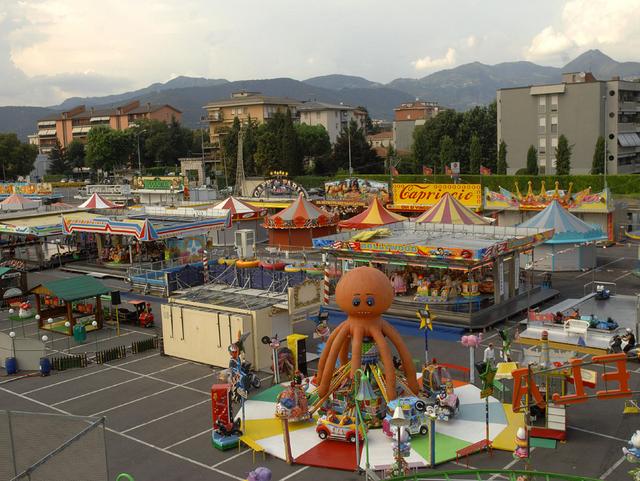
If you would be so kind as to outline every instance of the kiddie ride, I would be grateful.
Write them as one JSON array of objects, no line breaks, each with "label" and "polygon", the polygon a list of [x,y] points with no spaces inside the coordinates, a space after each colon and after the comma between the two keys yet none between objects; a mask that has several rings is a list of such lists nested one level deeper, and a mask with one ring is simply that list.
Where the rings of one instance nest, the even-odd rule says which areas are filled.
[{"label": "kiddie ride", "polygon": [[434,414],[438,420],[447,421],[453,417],[459,410],[460,401],[454,390],[452,379],[447,369],[442,365],[435,363],[431,363],[424,366],[422,373],[422,386],[421,395],[425,401],[427,414]]},{"label": "kiddie ride", "polygon": [[140,300],[132,300],[127,302],[134,307],[134,311],[124,308],[118,308],[118,315],[121,322],[131,323],[132,324],[147,328],[149,327],[153,327],[154,323],[154,317],[150,303]]}]

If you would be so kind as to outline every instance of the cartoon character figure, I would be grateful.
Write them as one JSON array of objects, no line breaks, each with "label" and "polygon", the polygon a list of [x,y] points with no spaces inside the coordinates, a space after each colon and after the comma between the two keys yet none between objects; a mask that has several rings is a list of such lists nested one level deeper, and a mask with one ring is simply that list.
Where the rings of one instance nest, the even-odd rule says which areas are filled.
[{"label": "cartoon character figure", "polygon": [[529,455],[528,450],[527,434],[525,428],[519,427],[516,434],[516,447],[514,451],[514,457],[522,459],[528,458]]},{"label": "cartoon character figure", "polygon": [[627,461],[634,463],[640,462],[640,430],[636,430],[628,442],[630,448],[624,447],[622,449],[623,453],[626,457]]},{"label": "cartoon character figure", "polygon": [[322,319],[317,325],[315,329],[313,334],[313,338],[321,340],[320,342],[326,343],[330,335],[331,331],[326,321]]},{"label": "cartoon character figure", "polygon": [[265,467],[258,467],[249,473],[246,481],[271,481],[272,477],[272,473],[271,470]]},{"label": "cartoon character figure", "polygon": [[18,314],[19,318],[28,318],[32,316],[32,307],[30,303],[31,302],[25,301],[20,304]]}]

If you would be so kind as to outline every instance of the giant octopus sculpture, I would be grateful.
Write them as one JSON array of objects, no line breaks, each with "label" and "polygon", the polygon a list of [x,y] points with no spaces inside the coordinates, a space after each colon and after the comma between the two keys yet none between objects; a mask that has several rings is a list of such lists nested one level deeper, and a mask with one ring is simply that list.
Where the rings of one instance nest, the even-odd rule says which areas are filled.
[{"label": "giant octopus sculpture", "polygon": [[351,377],[361,366],[361,354],[363,338],[368,337],[373,339],[379,352],[384,368],[384,375],[387,395],[389,399],[396,399],[396,375],[392,353],[385,337],[389,339],[398,351],[408,386],[416,395],[419,390],[415,368],[410,353],[397,331],[380,316],[391,306],[394,294],[392,284],[383,273],[373,267],[359,267],[344,274],[338,283],[336,289],[336,303],[349,317],[331,333],[319,361],[317,377],[319,381],[318,394],[322,397],[328,394],[336,361],[339,355],[341,364],[348,362],[348,351],[351,346]]}]

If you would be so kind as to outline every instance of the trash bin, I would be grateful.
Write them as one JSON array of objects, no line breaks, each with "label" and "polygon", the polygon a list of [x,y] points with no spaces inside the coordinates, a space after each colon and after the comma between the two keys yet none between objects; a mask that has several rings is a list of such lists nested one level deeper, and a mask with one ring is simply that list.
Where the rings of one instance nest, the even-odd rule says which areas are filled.
[{"label": "trash bin", "polygon": [[47,376],[50,374],[51,368],[51,363],[49,358],[47,357],[44,357],[40,358],[40,371],[42,376]]},{"label": "trash bin", "polygon": [[17,359],[14,357],[9,357],[5,359],[5,367],[7,375],[12,375],[16,373],[17,373]]},{"label": "trash bin", "polygon": [[79,343],[83,343],[86,342],[87,336],[86,329],[84,325],[82,324],[76,324],[73,328],[73,336],[75,341]]}]

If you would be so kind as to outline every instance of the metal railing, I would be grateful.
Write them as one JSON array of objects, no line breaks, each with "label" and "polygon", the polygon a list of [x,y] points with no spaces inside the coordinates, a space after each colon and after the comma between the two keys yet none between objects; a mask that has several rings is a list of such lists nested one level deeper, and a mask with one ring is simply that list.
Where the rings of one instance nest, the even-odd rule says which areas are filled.
[{"label": "metal railing", "polygon": [[597,286],[601,285],[610,290],[610,295],[615,296],[617,291],[617,285],[615,282],[611,282],[594,280],[595,281],[591,281],[583,286],[583,297],[596,292]]},{"label": "metal railing", "polygon": [[480,481],[493,477],[500,476],[511,481],[515,481],[521,476],[528,481],[598,481],[597,478],[593,478],[584,476],[535,471],[521,470],[480,469],[472,470],[453,470],[434,472],[420,472],[401,477],[385,478],[389,481],[414,481],[431,480],[460,481],[474,479]]}]

